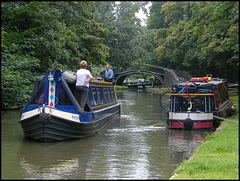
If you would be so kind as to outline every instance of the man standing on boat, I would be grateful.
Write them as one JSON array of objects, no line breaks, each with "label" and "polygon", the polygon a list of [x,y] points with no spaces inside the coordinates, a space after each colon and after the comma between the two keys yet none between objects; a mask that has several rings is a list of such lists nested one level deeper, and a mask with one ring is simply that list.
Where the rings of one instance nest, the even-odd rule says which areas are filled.
[{"label": "man standing on boat", "polygon": [[104,76],[105,74],[104,80],[107,81],[112,82],[113,78],[113,73],[112,68],[111,70],[109,64],[106,65],[106,70]]},{"label": "man standing on boat", "polygon": [[84,110],[85,105],[87,101],[88,95],[88,90],[89,84],[93,78],[93,77],[90,72],[90,71],[86,69],[87,67],[87,62],[83,60],[80,63],[80,68],[77,72],[76,89],[76,97],[78,101],[79,102],[82,109]]}]

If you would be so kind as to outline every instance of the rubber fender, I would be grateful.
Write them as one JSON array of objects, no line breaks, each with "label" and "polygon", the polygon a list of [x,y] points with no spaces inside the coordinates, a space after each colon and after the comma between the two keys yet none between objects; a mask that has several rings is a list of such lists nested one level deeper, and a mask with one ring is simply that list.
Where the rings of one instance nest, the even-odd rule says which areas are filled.
[{"label": "rubber fender", "polygon": [[234,105],[231,107],[231,115],[235,114],[237,107],[238,106]]},{"label": "rubber fender", "polygon": [[191,129],[193,125],[193,121],[189,118],[186,118],[184,121],[184,127],[187,129]]},{"label": "rubber fender", "polygon": [[47,124],[45,123],[50,122],[51,118],[51,115],[48,113],[40,113],[39,117],[39,121],[44,124]]}]

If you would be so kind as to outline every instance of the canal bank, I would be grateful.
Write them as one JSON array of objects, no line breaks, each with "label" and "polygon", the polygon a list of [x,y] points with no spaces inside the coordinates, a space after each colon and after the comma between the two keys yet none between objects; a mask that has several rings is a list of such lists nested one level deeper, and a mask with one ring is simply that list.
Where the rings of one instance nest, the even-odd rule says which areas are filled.
[{"label": "canal bank", "polygon": [[[237,122],[222,121],[220,126],[216,130],[213,134],[209,135],[204,139],[202,144],[199,146],[190,159],[183,161],[177,168],[174,172],[175,174],[169,180],[176,179],[212,179],[239,179],[239,117],[239,103],[238,105],[239,97],[237,96],[230,97],[234,102],[237,107],[236,114],[228,118],[229,119]],[[165,91],[151,89],[147,89],[147,91],[163,93]]]}]

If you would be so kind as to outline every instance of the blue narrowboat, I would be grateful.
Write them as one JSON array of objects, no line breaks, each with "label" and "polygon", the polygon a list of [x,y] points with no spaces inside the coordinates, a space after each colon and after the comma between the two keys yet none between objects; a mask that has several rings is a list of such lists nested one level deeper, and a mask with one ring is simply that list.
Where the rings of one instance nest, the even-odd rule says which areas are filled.
[{"label": "blue narrowboat", "polygon": [[57,141],[87,137],[96,134],[115,118],[120,115],[120,104],[117,99],[115,88],[112,82],[99,81],[96,77],[90,82],[88,92],[88,99],[84,108],[81,108],[75,97],[76,87],[75,89],[76,75],[71,72],[58,69],[49,69],[47,73],[37,78],[34,87],[32,97],[24,107],[21,112],[19,123],[20,123],[26,138],[34,140],[46,142],[53,141]]},{"label": "blue narrowboat", "polygon": [[192,78],[184,84],[179,82],[173,84],[171,90],[164,93],[160,96],[160,105],[166,112],[167,121],[166,126],[167,128],[184,129],[201,129],[206,128],[213,129],[217,127],[222,119],[235,113],[236,107],[230,98],[227,86],[227,83],[226,79],[214,78],[211,76],[205,76],[207,77]]}]

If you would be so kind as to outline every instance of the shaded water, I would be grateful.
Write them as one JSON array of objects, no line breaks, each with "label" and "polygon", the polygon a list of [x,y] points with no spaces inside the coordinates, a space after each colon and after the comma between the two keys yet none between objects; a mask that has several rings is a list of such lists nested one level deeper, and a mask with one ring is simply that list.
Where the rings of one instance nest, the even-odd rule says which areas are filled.
[{"label": "shaded water", "polygon": [[205,130],[199,131],[187,131],[166,129],[165,124],[165,114],[161,109],[159,105],[159,94],[142,92],[143,91],[126,91],[117,93],[118,99],[121,103],[121,117],[116,119],[98,134],[88,138],[68,141],[49,143],[44,143],[32,141],[25,139],[19,122],[20,111],[1,111],[2,129],[2,179],[169,179],[179,164],[184,160],[190,158],[194,151],[201,143],[205,136],[213,132]]}]

